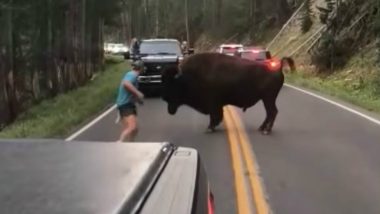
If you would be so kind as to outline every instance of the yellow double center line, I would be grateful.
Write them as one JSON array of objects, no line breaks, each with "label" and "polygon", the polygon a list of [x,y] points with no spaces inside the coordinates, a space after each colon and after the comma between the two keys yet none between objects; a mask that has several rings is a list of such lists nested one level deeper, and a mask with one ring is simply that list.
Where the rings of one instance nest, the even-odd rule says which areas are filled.
[{"label": "yellow double center line", "polygon": [[253,213],[251,204],[254,204],[255,213],[260,214],[269,214],[271,212],[264,193],[264,189],[259,176],[258,169],[253,151],[249,143],[248,137],[241,120],[237,113],[232,107],[229,106],[224,108],[224,123],[226,127],[228,139],[230,146],[233,169],[234,173],[237,203],[238,213],[241,214],[248,214]]}]

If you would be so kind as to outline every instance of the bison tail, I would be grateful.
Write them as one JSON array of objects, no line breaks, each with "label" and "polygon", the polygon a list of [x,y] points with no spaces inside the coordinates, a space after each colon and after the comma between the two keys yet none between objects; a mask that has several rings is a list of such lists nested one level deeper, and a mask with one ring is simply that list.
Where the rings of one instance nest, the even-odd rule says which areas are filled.
[{"label": "bison tail", "polygon": [[282,64],[283,62],[287,62],[288,66],[290,67],[291,71],[295,71],[296,70],[295,61],[294,62],[293,58],[289,57],[283,57],[281,60]]}]

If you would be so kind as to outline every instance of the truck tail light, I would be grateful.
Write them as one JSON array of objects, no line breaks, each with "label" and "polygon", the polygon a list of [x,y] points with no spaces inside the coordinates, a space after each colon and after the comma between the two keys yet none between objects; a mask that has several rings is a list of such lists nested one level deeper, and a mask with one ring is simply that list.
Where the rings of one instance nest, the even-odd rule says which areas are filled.
[{"label": "truck tail light", "polygon": [[213,195],[211,191],[209,189],[208,200],[208,214],[214,214],[215,212],[214,196]]},{"label": "truck tail light", "polygon": [[281,61],[278,60],[274,58],[267,60],[266,63],[267,66],[270,71],[274,72],[279,71],[279,70],[281,67]]}]

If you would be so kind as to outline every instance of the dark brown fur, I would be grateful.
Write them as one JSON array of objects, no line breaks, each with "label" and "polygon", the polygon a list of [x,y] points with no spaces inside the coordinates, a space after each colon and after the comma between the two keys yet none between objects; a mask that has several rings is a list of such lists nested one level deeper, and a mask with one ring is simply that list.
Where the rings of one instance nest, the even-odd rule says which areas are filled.
[{"label": "dark brown fur", "polygon": [[[210,116],[210,123],[208,128],[212,130],[221,123],[223,116],[223,106],[228,105],[233,105],[242,108],[244,110],[256,104],[259,100],[263,101],[267,114],[266,118],[260,128],[263,133],[267,134],[271,132],[278,111],[276,105],[276,99],[284,83],[284,76],[282,71],[282,67],[277,71],[269,71],[265,65],[239,58],[216,53],[204,53],[194,55],[186,59],[181,65],[180,69],[177,67],[171,67],[166,69],[163,74],[163,92],[162,97],[168,104],[168,113],[175,114],[179,106],[183,105],[187,105],[202,113]],[[294,62],[291,58],[282,58],[281,65],[285,60],[292,69],[295,69]]]}]

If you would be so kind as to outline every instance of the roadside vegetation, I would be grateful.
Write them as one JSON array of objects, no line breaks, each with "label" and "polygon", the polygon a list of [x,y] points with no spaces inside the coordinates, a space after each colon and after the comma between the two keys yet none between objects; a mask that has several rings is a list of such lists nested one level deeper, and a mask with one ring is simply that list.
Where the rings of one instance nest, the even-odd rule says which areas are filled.
[{"label": "roadside vegetation", "polygon": [[378,59],[379,55],[376,46],[376,38],[373,38],[371,43],[359,47],[347,60],[342,66],[332,69],[325,67],[318,67],[318,64],[313,64],[308,66],[302,58],[297,58],[301,64],[299,70],[295,73],[287,73],[286,80],[289,83],[303,87],[312,89],[333,96],[337,97],[345,101],[361,107],[364,109],[375,112],[380,113],[380,67]]},{"label": "roadside vegetation", "polygon": [[287,74],[286,77],[286,81],[291,84],[318,91],[335,97],[363,108],[364,109],[375,112],[380,113],[380,97],[378,93],[375,88],[378,86],[368,85],[359,83],[360,81],[351,85],[347,79],[345,79],[345,76],[350,76],[350,71],[343,72],[343,71],[330,75],[326,76],[322,76],[313,74],[303,71],[298,71],[297,73]]},{"label": "roadside vegetation", "polygon": [[115,99],[118,85],[124,71],[128,68],[128,64],[117,58],[110,58],[106,60],[105,69],[103,72],[98,72],[89,83],[82,87],[64,94],[59,95],[49,100],[45,100],[22,113],[15,122],[8,126],[0,132],[0,138],[57,138],[64,137],[109,105],[112,104]]},{"label": "roadside vegetation", "polygon": [[103,36],[104,26],[113,22],[119,11],[119,0],[110,0],[106,1],[100,0],[89,1],[85,0],[68,0],[64,1],[44,0],[8,0],[0,2],[0,23],[2,27],[0,33],[0,130],[17,119],[23,112],[45,100],[54,99],[57,95],[64,94],[85,85],[100,71],[104,64]]},{"label": "roadside vegetation", "polygon": [[365,1],[359,0],[320,0],[310,1],[306,0],[302,9],[289,24],[278,38],[271,44],[270,50],[279,56],[291,55],[296,61],[299,72],[287,74],[286,79],[288,83],[313,89],[336,97],[371,111],[380,112],[380,21],[380,0],[369,0]]}]

